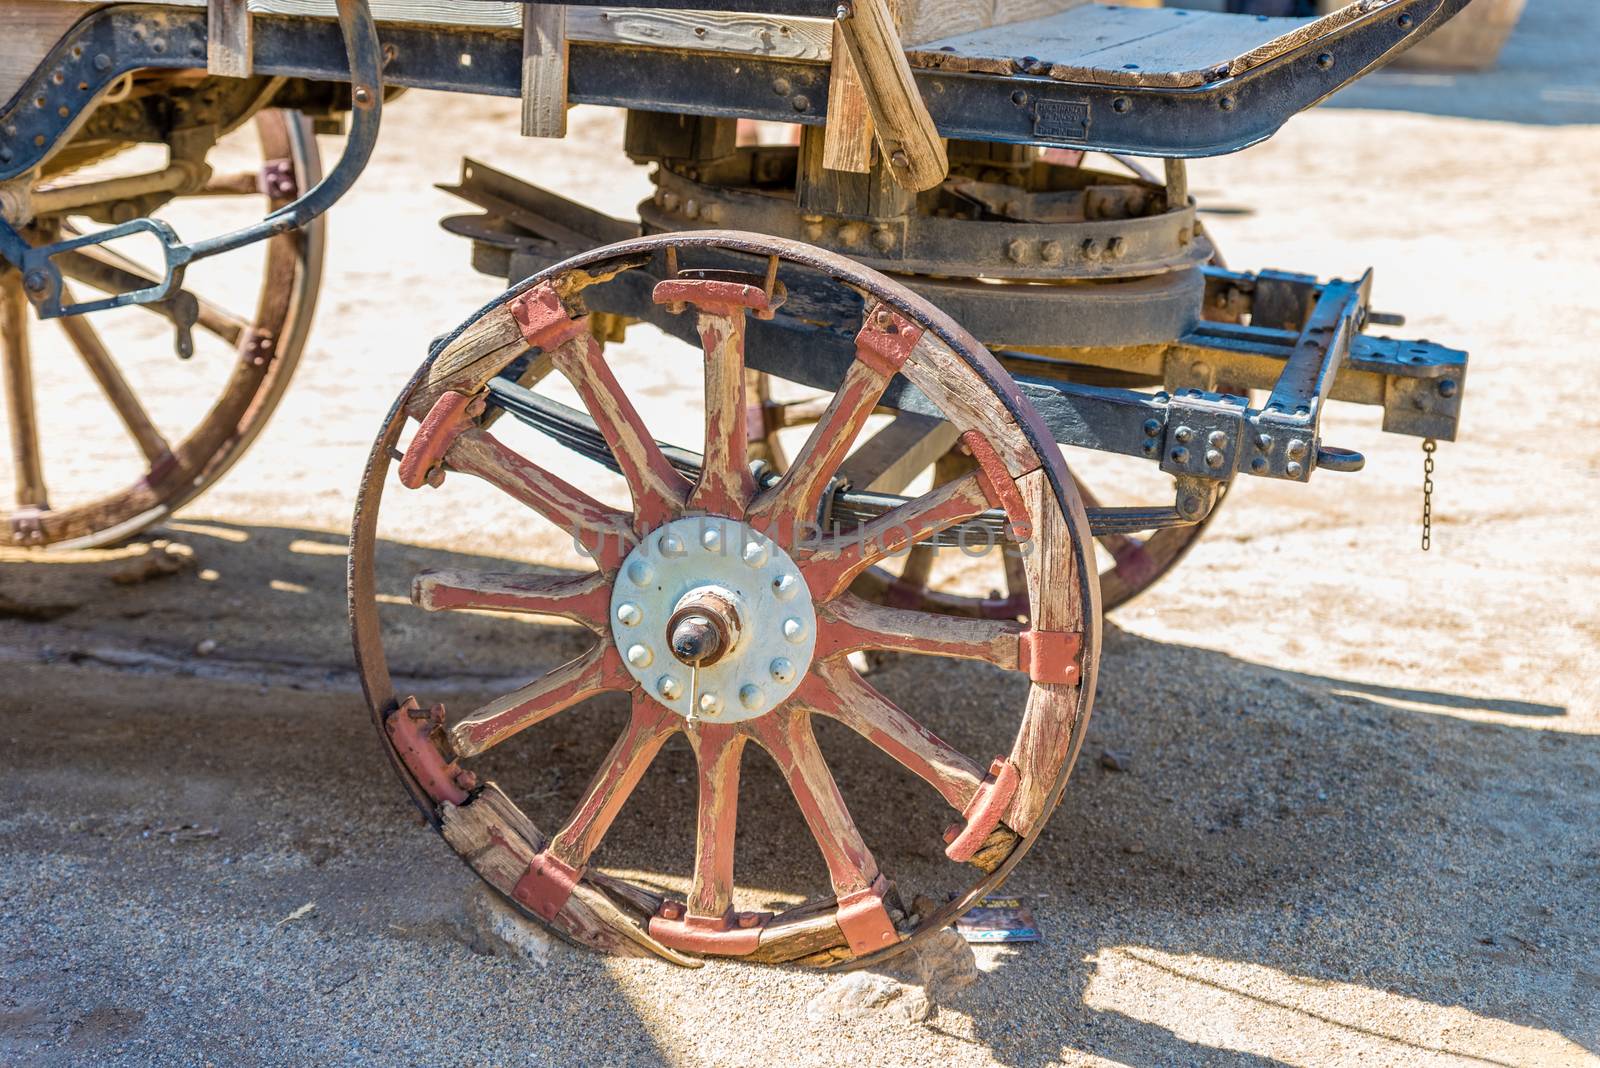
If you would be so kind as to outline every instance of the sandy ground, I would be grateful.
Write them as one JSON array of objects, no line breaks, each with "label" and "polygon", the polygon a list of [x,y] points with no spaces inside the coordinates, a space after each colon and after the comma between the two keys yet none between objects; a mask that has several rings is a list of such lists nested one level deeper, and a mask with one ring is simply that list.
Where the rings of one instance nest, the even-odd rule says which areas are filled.
[{"label": "sandy ground", "polygon": [[[0,568],[0,1064],[1135,1064],[1600,1064],[1600,637],[1595,500],[1592,334],[1600,227],[1600,110],[1593,72],[1550,63],[1581,34],[1600,45],[1588,5],[1535,0],[1502,75],[1455,77],[1447,109],[1412,75],[1380,75],[1354,103],[1301,117],[1265,146],[1194,166],[1194,187],[1232,264],[1349,276],[1375,265],[1378,306],[1408,314],[1406,331],[1473,351],[1462,442],[1440,448],[1434,552],[1417,551],[1421,455],[1414,440],[1382,437],[1374,412],[1336,406],[1324,435],[1370,457],[1362,475],[1320,474],[1309,487],[1245,480],[1188,563],[1109,622],[1090,742],[1056,819],[1009,886],[1030,899],[1046,940],[1016,949],[979,948],[980,978],[914,1023],[889,1010],[845,1021],[806,1013],[828,977],[725,963],[697,971],[594,957],[509,928],[442,843],[420,827],[385,766],[356,689],[343,622],[344,533],[362,461],[382,414],[427,344],[500,288],[467,268],[465,247],[433,224],[460,205],[434,189],[468,153],[624,216],[649,187],[621,161],[616,116],[580,110],[563,145],[519,141],[511,102],[411,95],[392,107],[374,166],[333,218],[327,280],[305,365],[275,421],[230,478],[158,533],[193,549],[198,568],[130,587],[109,580],[149,545]],[[462,707],[577,650],[571,630],[486,618],[416,621],[387,605],[396,670],[428,697]],[[447,486],[454,507],[397,507],[385,524],[384,592],[396,600],[417,566],[562,559],[561,546],[492,498]],[[494,773],[543,822],[565,811],[613,735],[621,710],[602,701],[591,712],[555,719],[497,757]],[[621,819],[602,859],[664,886],[682,885],[694,812],[688,752],[669,747]],[[849,739],[824,736],[843,787],[883,865],[904,877],[933,869],[926,797]],[[747,772],[739,862],[753,901],[774,900],[815,885],[821,870],[769,764]],[[1013,692],[986,669],[890,661],[874,682],[958,744],[989,745],[994,706]],[[665,437],[697,401],[667,365],[682,352],[641,335],[613,353]],[[114,430],[64,420],[51,485],[92,485],[127,448]],[[162,334],[130,321],[129,373],[173,378]],[[1506,116],[1503,102],[1535,80],[1548,108]],[[172,390],[152,404],[180,418],[195,395]],[[1127,758],[1125,772],[1101,766],[1107,748]]]}]

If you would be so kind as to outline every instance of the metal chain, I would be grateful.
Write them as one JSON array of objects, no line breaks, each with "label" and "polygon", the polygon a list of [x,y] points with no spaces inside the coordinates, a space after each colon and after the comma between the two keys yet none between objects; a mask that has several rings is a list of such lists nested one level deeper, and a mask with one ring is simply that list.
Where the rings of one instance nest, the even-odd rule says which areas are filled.
[{"label": "metal chain", "polygon": [[1432,497],[1434,486],[1432,477],[1435,465],[1434,456],[1437,446],[1435,439],[1430,437],[1423,440],[1424,466],[1421,547],[1424,552],[1429,551],[1431,544],[1432,510]]}]

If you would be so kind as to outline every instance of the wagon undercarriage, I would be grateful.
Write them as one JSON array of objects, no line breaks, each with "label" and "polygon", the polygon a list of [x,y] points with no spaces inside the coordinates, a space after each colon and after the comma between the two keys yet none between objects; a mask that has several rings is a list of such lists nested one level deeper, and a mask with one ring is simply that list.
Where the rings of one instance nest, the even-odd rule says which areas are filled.
[{"label": "wagon undercarriage", "polygon": [[[340,0],[338,17],[147,3],[97,8],[70,22],[0,112],[0,315],[16,484],[12,543],[74,545],[127,536],[171,511],[222,473],[270,412],[298,355],[320,265],[318,219],[357,178],[373,148],[385,98],[408,86],[524,98],[524,132],[559,134],[569,100],[628,108],[625,154],[654,168],[655,194],[620,221],[469,159],[452,191],[484,212],[444,221],[472,243],[472,264],[512,289],[437,342],[382,426],[359,494],[351,554],[351,627],[370,706],[399,776],[432,823],[486,881],[569,938],[617,952],[836,963],[894,952],[947,923],[1005,878],[1056,806],[1089,719],[1103,612],[1148,588],[1192,546],[1238,474],[1303,482],[1315,471],[1358,472],[1364,457],[1323,440],[1329,399],[1381,407],[1384,430],[1430,440],[1455,437],[1467,354],[1432,342],[1375,337],[1371,272],[1354,282],[1226,267],[1189,195],[1183,158],[1243,148],[1450,17],[1465,0],[1364,0],[1317,20],[1223,20],[1185,38],[1181,12],[1111,11],[1066,0],[1056,15],[900,46],[881,0],[721,1],[717,15],[675,3],[576,5],[552,23],[549,5],[464,5],[453,22],[373,20],[363,0]],[[380,517],[386,487],[444,509],[463,483],[485,483],[580,545],[589,571],[422,573],[411,586],[418,609],[561,617],[591,638],[585,654],[462,716],[394,688],[378,608]],[[138,487],[76,509],[52,506],[39,460],[26,304],[61,322],[150,465]],[[813,732],[813,720],[842,723],[921,781],[953,815],[943,851],[964,875],[937,901],[898,891],[857,829]],[[200,431],[176,447],[157,434],[89,324],[94,313],[130,304],[171,321],[177,358],[191,355],[196,326],[237,346],[240,370]],[[470,764],[549,717],[605,693],[625,695],[629,719],[575,808],[547,834]],[[680,897],[597,870],[590,860],[657,751],[680,733],[695,753],[699,810],[692,876]],[[826,865],[831,894],[773,911],[737,907],[732,845],[745,750],[773,758]],[[875,690],[865,676],[866,652],[974,660],[995,668],[997,755],[963,752]],[[705,397],[698,436],[658,442],[605,355],[637,323],[689,345]],[[228,315],[185,286],[188,265],[265,240],[270,252],[256,317]],[[189,196],[265,197],[266,219],[192,244],[153,215]],[[949,587],[933,563],[939,548],[999,549],[1004,587],[984,596]],[[1104,453],[1160,478],[1161,492],[1139,500],[1119,477],[1091,487],[1060,447]],[[259,171],[218,172],[207,161],[218,140],[254,119],[265,150]],[[626,482],[626,507],[557,475],[542,449],[600,465]],[[79,180],[74,173],[140,142],[169,148],[161,170]],[[344,157],[323,181],[308,129],[354,116]],[[794,144],[742,140],[740,119],[796,123]],[[139,234],[160,241],[163,264],[132,264],[108,243]],[[534,450],[492,430],[504,415],[538,432]],[[571,385],[581,409],[540,390],[545,377]]]}]

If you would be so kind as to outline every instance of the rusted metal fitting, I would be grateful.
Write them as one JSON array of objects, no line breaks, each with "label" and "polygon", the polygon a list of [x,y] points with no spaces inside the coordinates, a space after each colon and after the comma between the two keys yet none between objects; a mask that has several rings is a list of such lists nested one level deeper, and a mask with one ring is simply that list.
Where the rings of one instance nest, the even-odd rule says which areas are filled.
[{"label": "rusted metal fitting", "polygon": [[299,194],[298,185],[292,160],[285,158],[268,160],[263,163],[257,175],[257,188],[263,195],[276,200],[292,200]]},{"label": "rusted metal fitting", "polygon": [[897,943],[900,937],[884,902],[889,887],[886,878],[880,873],[868,887],[839,897],[835,919],[846,938],[852,954],[859,957],[884,949]]},{"label": "rusted metal fitting", "polygon": [[552,854],[547,848],[534,856],[527,870],[518,881],[512,892],[515,899],[546,921],[553,922],[569,900],[582,876],[582,868],[574,867]]},{"label": "rusted metal fitting", "polygon": [[721,276],[681,276],[664,279],[655,285],[652,296],[654,302],[665,306],[675,314],[690,304],[706,314],[730,316],[747,309],[753,311],[757,319],[771,320],[787,298],[785,289],[779,284],[769,293],[756,275],[746,275],[741,272],[721,272]]},{"label": "rusted metal fitting", "polygon": [[468,791],[476,785],[476,778],[453,762],[447,762],[433,739],[435,732],[441,731],[444,723],[444,705],[437,704],[425,715],[414,696],[410,696],[384,720],[386,732],[400,760],[427,795],[437,803],[464,804],[468,798]]},{"label": "rusted metal fitting", "polygon": [[1018,767],[1007,758],[1001,757],[992,761],[989,773],[963,812],[964,824],[953,824],[945,831],[946,853],[951,860],[962,862],[970,861],[997,826],[1015,794],[1019,780]]},{"label": "rusted metal fitting", "polygon": [[983,491],[991,506],[1005,510],[1013,539],[1019,543],[1028,541],[1033,535],[1032,524],[1020,493],[999,454],[985,436],[977,430],[970,430],[961,435],[960,442],[978,465],[977,474]]},{"label": "rusted metal fitting", "polygon": [[922,335],[923,328],[883,305],[879,304],[869,311],[864,324],[855,338],[856,358],[886,377],[896,374],[906,362]]},{"label": "rusted metal fitting", "polygon": [[1054,684],[1076,684],[1082,675],[1079,663],[1082,646],[1082,633],[1031,629],[1019,635],[1018,661],[1020,669],[1026,672],[1033,682]]},{"label": "rusted metal fitting", "polygon": [[689,914],[685,903],[666,899],[649,922],[649,934],[662,944],[677,950],[715,956],[746,956],[759,947],[762,932],[773,914],[764,912],[735,912],[731,909],[722,916],[698,916]]},{"label": "rusted metal fitting", "polygon": [[508,307],[517,323],[525,341],[531,346],[542,351],[549,351],[588,331],[588,316],[573,317],[568,311],[554,286],[546,280],[508,303]]},{"label": "rusted metal fitting", "polygon": [[443,459],[450,446],[462,432],[472,426],[485,410],[486,398],[483,394],[471,395],[449,390],[439,397],[422,421],[399,464],[399,477],[402,485],[410,489],[418,489],[425,483],[437,487],[443,480]]}]

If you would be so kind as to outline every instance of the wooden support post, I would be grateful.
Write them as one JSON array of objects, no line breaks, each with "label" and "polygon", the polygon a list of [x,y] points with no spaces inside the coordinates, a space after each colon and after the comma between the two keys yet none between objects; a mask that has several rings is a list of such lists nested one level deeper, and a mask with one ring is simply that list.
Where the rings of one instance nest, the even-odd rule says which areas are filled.
[{"label": "wooden support post", "polygon": [[823,167],[830,170],[865,173],[870,170],[874,128],[869,107],[860,77],[845,41],[841,24],[836,21],[833,26],[832,63],[824,140]]},{"label": "wooden support post", "polygon": [[207,32],[208,36],[207,71],[213,75],[240,78],[250,77],[252,73],[253,55],[252,15],[247,6],[247,0],[207,0]]},{"label": "wooden support post", "polygon": [[522,103],[521,132],[524,136],[560,138],[564,136],[567,128],[568,50],[565,6],[548,4],[523,4],[522,8],[523,28]]},{"label": "wooden support post", "polygon": [[915,192],[930,188],[943,181],[949,169],[944,144],[917,89],[886,0],[851,0],[849,17],[840,20],[846,44],[857,69],[876,130],[877,140],[895,180]]}]

